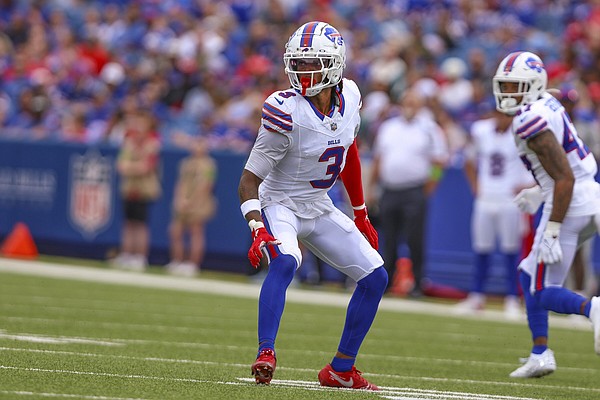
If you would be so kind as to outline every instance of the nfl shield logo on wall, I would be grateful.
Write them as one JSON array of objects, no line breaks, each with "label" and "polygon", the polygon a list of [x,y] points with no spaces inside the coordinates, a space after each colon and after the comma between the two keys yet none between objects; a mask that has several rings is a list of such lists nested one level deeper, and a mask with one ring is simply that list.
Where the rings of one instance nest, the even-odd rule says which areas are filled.
[{"label": "nfl shield logo on wall", "polygon": [[111,158],[102,156],[99,152],[91,150],[82,155],[77,154],[71,157],[70,170],[71,175],[70,184],[70,196],[69,217],[75,228],[87,239],[92,240],[99,233],[108,226],[112,218],[112,198],[113,162]]}]

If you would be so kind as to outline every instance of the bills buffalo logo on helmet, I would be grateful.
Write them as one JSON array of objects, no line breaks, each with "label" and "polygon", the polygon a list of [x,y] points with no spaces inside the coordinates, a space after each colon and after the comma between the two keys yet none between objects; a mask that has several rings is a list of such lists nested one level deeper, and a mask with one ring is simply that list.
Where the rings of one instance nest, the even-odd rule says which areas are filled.
[{"label": "bills buffalo logo on helmet", "polygon": [[327,27],[324,32],[326,38],[327,37],[331,42],[336,43],[337,40],[337,45],[342,45],[343,43],[343,39],[340,33],[331,27]]},{"label": "bills buffalo logo on helmet", "polygon": [[530,68],[535,70],[539,73],[542,72],[545,68],[544,64],[538,60],[537,60],[533,58],[530,58],[526,60],[526,65]]}]

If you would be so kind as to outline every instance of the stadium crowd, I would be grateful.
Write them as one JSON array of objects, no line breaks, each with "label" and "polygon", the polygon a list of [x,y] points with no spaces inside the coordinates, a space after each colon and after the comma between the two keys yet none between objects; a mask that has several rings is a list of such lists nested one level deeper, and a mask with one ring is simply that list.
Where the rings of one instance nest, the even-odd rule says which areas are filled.
[{"label": "stadium crowd", "polygon": [[17,138],[44,138],[91,143],[106,141],[120,143],[128,127],[128,117],[141,107],[152,112],[158,122],[157,131],[167,147],[178,132],[206,137],[211,149],[247,153],[254,140],[264,98],[275,89],[287,86],[287,78],[283,72],[281,50],[296,25],[313,19],[326,20],[339,28],[351,50],[345,75],[357,82],[363,93],[362,147],[368,152],[377,126],[406,88],[413,85],[422,93],[448,138],[452,152],[459,156],[471,123],[494,108],[490,81],[500,58],[511,51],[525,49],[536,52],[546,61],[550,85],[577,102],[572,115],[594,152],[599,154],[600,86],[600,1],[533,0],[489,1],[378,0],[366,2],[358,0],[255,0],[0,0],[0,133]]}]

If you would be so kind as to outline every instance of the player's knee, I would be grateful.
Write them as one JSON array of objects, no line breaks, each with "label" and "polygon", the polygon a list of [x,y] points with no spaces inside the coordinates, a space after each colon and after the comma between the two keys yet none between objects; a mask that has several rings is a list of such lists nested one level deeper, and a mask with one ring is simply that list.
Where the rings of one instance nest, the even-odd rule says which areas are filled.
[{"label": "player's knee", "polygon": [[282,281],[291,282],[294,276],[297,267],[296,260],[292,255],[282,254],[272,259],[269,265],[269,270],[268,274],[275,274],[279,275]]},{"label": "player's knee", "polygon": [[555,298],[556,294],[560,289],[553,287],[547,287],[536,291],[534,296],[542,307],[546,309],[552,309],[556,302]]},{"label": "player's knee", "polygon": [[528,292],[526,293],[530,293],[531,278],[529,274],[528,274],[522,270],[521,270],[519,274],[519,282],[523,293]]},{"label": "player's knee", "polygon": [[369,275],[357,282],[357,285],[364,287],[367,290],[382,294],[384,293],[387,287],[388,279],[388,274],[385,268],[381,266],[372,271]]}]

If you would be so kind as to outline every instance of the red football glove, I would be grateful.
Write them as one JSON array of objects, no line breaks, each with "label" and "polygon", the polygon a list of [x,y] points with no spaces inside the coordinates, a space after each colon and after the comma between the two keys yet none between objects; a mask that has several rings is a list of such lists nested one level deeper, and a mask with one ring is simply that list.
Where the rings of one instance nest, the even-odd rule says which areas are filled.
[{"label": "red football glove", "polygon": [[378,250],[378,234],[369,220],[366,207],[358,210],[354,210],[354,221],[359,231],[363,234],[374,249]]},{"label": "red football glove", "polygon": [[263,223],[252,220],[249,224],[252,230],[253,242],[249,250],[248,255],[251,264],[254,268],[258,268],[261,259],[263,255],[262,251],[266,245],[276,245],[281,244],[281,242],[268,233]]}]

